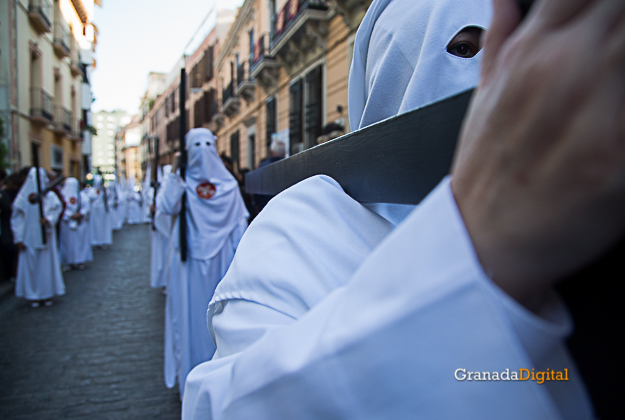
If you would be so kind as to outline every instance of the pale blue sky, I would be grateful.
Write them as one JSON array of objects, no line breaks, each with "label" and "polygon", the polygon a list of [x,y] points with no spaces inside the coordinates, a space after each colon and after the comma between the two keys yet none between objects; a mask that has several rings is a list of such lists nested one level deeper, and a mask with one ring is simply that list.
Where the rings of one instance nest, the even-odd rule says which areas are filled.
[{"label": "pale blue sky", "polygon": [[[91,111],[122,109],[132,114],[137,112],[141,97],[145,92],[147,76],[150,71],[169,72],[181,56],[185,47],[210,10],[214,0],[104,0],[102,9],[96,5],[94,21],[99,31],[96,53],[97,66],[91,79],[94,102]],[[217,0],[220,8],[235,8],[243,3],[243,0]]]}]

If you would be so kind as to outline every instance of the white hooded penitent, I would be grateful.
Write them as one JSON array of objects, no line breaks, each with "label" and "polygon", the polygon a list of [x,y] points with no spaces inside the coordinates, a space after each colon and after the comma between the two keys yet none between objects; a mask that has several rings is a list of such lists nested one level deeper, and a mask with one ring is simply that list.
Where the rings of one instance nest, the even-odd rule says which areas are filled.
[{"label": "white hooded penitent", "polygon": [[[54,192],[48,192],[43,199],[43,215],[48,221],[50,225],[43,230],[46,236],[46,244],[43,243],[42,230],[38,203],[33,204],[29,202],[28,198],[37,193],[37,184],[36,169],[32,167],[25,182],[14,201],[11,223],[15,243],[21,243],[25,246],[25,250],[20,251],[15,289],[16,296],[25,298],[29,300],[46,300],[58,295],[65,295],[65,287],[62,276],[56,245],[56,224],[62,211],[62,204]],[[44,169],[40,167],[40,186],[42,190],[49,181]]]},{"label": "white hooded penitent", "polygon": [[[234,309],[224,327],[244,327],[244,332],[256,333],[247,348],[196,367],[188,376],[182,419],[315,419],[326,418],[359,419],[484,419],[507,418],[521,419],[592,418],[592,411],[580,380],[563,344],[572,324],[560,302],[548,294],[533,314],[501,292],[484,274],[475,254],[446,179],[400,225],[379,241],[374,251],[364,254],[350,276],[296,320],[283,316],[276,322],[268,316],[250,321],[256,310]],[[477,83],[479,61],[447,56],[446,45],[465,25],[488,26],[491,0],[374,0],[357,34],[349,97],[352,126],[359,127],[468,89]],[[232,268],[246,271],[244,297],[238,289],[226,290],[230,272],[216,292],[224,292],[224,316],[233,301],[242,305],[249,297],[259,303],[274,292],[272,278],[291,264],[314,267],[313,276],[290,276],[284,297],[292,290],[320,290],[299,282],[323,282],[327,277],[322,269],[327,257],[331,265],[357,247],[348,243],[338,255],[329,256],[315,243],[316,237],[292,239],[256,227],[278,225],[282,220],[272,220],[271,211],[280,216],[290,211],[276,212],[270,206],[289,205],[295,210],[296,194],[308,205],[300,224],[323,222],[324,214],[314,214],[314,208],[327,209],[315,202],[324,179],[328,190],[340,188],[322,176],[304,181],[276,197],[254,221],[241,244],[241,252],[255,232],[264,233],[253,239],[271,257],[279,253],[271,247],[283,248],[298,261],[276,258],[253,270],[260,258],[252,259],[251,253],[238,253]],[[541,370],[570,368],[568,382],[496,381],[460,381],[453,374],[462,367],[470,371]],[[332,240],[340,244],[342,229],[329,229],[322,245]],[[341,214],[346,226],[358,226],[354,212]],[[288,232],[298,228],[296,217],[284,220],[283,230]],[[292,296],[285,306],[298,310],[297,296]],[[342,219],[332,215],[334,223]]]},{"label": "white hooded penitent", "polygon": [[[61,260],[64,265],[73,265],[82,264],[92,260],[92,253],[89,232],[89,224],[87,218],[90,212],[91,205],[87,194],[80,193],[80,186],[77,179],[70,177],[65,180],[61,192],[66,204],[65,210],[61,221],[60,234],[60,238]],[[80,213],[83,217],[79,221],[72,218],[75,213]]]},{"label": "white hooded penitent", "polygon": [[165,332],[165,382],[168,387],[173,387],[177,378],[182,396],[187,374],[197,364],[211,359],[215,350],[206,326],[206,310],[216,287],[229,267],[241,237],[246,229],[248,216],[237,182],[224,166],[216,151],[215,137],[209,129],[191,129],[186,137],[188,160],[185,182],[179,175],[169,172],[158,192],[156,206],[164,215],[179,216],[183,192],[186,199],[186,223],[187,261],[182,263],[179,248],[179,217],[177,217],[170,235],[167,264],[168,274]]}]

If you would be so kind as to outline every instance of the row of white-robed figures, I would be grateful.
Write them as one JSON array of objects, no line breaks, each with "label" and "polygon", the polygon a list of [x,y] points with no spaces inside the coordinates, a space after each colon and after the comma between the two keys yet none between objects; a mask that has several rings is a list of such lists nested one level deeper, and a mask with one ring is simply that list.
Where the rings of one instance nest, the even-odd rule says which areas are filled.
[{"label": "row of white-robed figures", "polygon": [[[85,194],[90,206],[91,212],[86,215],[87,223],[84,230],[88,230],[88,238],[80,242],[80,246],[88,247],[88,245],[105,248],[112,244],[113,240],[112,231],[121,229],[125,223],[132,224],[146,223],[150,221],[150,215],[149,204],[152,198],[152,188],[144,184],[143,195],[134,190],[135,186],[134,180],[118,181],[112,183],[108,187],[104,185],[101,175],[94,175],[93,187],[83,190],[81,194]],[[72,191],[70,187],[68,194]]]},{"label": "row of white-robed figures", "polygon": [[[70,177],[65,180],[60,194],[50,191],[42,198],[42,209],[43,217],[41,217],[38,203],[31,203],[28,198],[37,192],[37,182],[36,169],[32,167],[14,202],[11,221],[15,242],[19,250],[19,258],[15,292],[17,297],[23,297],[35,307],[41,304],[50,305],[54,297],[65,294],[65,287],[62,274],[62,266],[83,269],[85,264],[93,260],[92,246],[106,247],[112,244],[112,229],[121,228],[126,218],[126,211],[123,198],[118,202],[119,197],[125,197],[127,193],[116,185],[107,189],[103,186],[101,175],[95,175],[93,188],[81,189],[78,180]],[[41,190],[49,183],[46,171],[41,167],[39,179]],[[56,235],[56,224],[60,224],[58,242]],[[149,207],[142,214],[149,215]],[[137,201],[134,195],[131,202]]]},{"label": "row of white-robed figures", "polygon": [[[107,195],[107,204],[105,207],[109,209],[108,222],[107,230],[120,230],[125,223],[134,224],[148,223],[151,219],[150,206],[153,201],[153,189],[150,185],[146,175],[146,181],[144,181],[140,192],[135,190],[135,181],[129,179],[125,181],[121,180],[115,182],[110,186],[105,188]],[[149,175],[149,167],[147,172]]]},{"label": "row of white-robed figures", "polygon": [[[218,154],[215,145],[216,138],[210,130],[199,128],[190,130],[186,137],[188,159],[185,180],[169,165],[163,167],[158,176],[160,186],[157,191],[153,228],[150,285],[155,288],[166,287],[165,334],[165,385],[171,389],[178,382],[182,398],[187,375],[193,367],[212,358],[216,349],[206,325],[206,312],[216,287],[229,268],[239,242],[247,227],[248,214],[236,179],[226,168]],[[186,261],[181,260],[179,227],[181,204],[184,198],[186,207]]]}]

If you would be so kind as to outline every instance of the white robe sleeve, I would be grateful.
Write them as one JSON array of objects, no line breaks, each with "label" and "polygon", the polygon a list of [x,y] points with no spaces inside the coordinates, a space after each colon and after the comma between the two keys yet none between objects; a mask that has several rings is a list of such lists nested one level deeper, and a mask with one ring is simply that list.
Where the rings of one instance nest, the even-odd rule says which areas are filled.
[{"label": "white robe sleeve", "polygon": [[90,213],[91,209],[91,202],[89,199],[88,195],[81,192],[80,195],[81,204],[81,208],[80,213],[84,216],[86,217]]},{"label": "white robe sleeve", "polygon": [[157,207],[162,213],[170,215],[176,215],[180,213],[181,205],[181,197],[185,190],[185,184],[177,174],[169,173],[165,178],[162,186],[157,197]]},{"label": "white robe sleeve", "polygon": [[[270,331],[248,349],[232,356],[199,365],[188,376],[183,404],[183,419],[265,419],[288,418],[307,419],[330,418],[370,419],[388,418],[463,419],[505,418],[510,419],[558,419],[567,418],[592,419],[592,410],[580,379],[563,345],[568,326],[556,324],[562,315],[536,321],[535,316],[504,296],[482,272],[446,179],[411,216],[388,236],[365,261],[347,285],[336,290],[296,322]],[[551,389],[532,381],[458,380],[454,374],[461,368],[469,372],[508,372],[545,367],[528,347],[534,345],[543,349],[542,359],[561,369],[568,368],[569,381],[557,383],[559,397],[553,397]]]},{"label": "white robe sleeve", "polygon": [[217,302],[209,313],[209,330],[218,351],[213,359],[234,354],[246,349],[261,338],[264,334],[272,329],[288,325],[295,321],[292,317],[270,307],[251,301],[239,299]]},{"label": "white robe sleeve", "polygon": [[48,192],[44,200],[44,216],[49,222],[51,226],[55,226],[59,219],[63,210],[62,204],[57,195],[52,192]]},{"label": "white robe sleeve", "polygon": [[347,195],[336,181],[326,176],[313,176],[286,190],[271,200],[263,212],[258,215],[243,237],[228,271],[219,284],[209,306],[207,317],[209,330],[215,342],[220,357],[244,350],[260,338],[267,330],[290,323],[302,316],[334,290],[344,285],[371,252],[394,227],[387,220],[367,209]]},{"label": "white robe sleeve", "polygon": [[25,239],[26,231],[26,215],[23,210],[17,207],[14,207],[12,212],[11,219],[11,226],[13,234],[14,239],[14,243],[23,243]]}]

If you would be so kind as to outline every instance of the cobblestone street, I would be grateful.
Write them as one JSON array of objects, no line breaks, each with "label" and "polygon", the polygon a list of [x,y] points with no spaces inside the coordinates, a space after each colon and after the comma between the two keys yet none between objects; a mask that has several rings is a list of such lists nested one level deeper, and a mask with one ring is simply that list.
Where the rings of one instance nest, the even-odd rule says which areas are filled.
[{"label": "cobblestone street", "polygon": [[114,234],[114,244],[107,250],[94,250],[94,260],[85,270],[65,272],[66,295],[55,299],[53,307],[30,308],[24,300],[9,296],[0,300],[0,419],[175,419],[180,417],[180,404],[177,388],[170,390],[165,387],[163,377],[163,323],[165,298],[160,291],[149,288],[150,245],[148,225],[126,226]]}]

